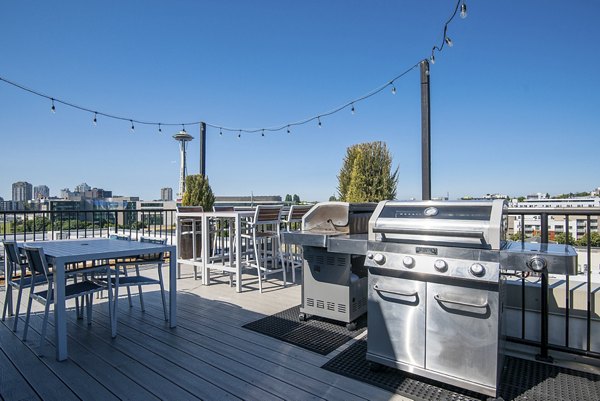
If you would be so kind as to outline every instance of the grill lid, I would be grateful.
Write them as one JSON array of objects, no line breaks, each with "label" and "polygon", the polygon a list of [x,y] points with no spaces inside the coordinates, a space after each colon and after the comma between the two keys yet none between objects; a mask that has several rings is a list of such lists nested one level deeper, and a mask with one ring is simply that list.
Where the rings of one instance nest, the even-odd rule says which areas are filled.
[{"label": "grill lid", "polygon": [[503,211],[506,206],[504,200],[484,201],[385,201],[380,203],[374,213],[369,223],[369,240],[394,242],[415,243],[424,243],[448,246],[457,246],[498,250],[505,239],[505,226],[503,216]]}]

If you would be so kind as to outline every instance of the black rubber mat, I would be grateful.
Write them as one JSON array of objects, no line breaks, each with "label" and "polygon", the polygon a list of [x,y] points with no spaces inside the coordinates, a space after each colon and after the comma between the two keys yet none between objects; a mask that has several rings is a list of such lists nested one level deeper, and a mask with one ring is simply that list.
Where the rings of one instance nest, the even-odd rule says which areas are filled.
[{"label": "black rubber mat", "polygon": [[[600,400],[600,376],[513,357],[507,356],[503,368],[500,389],[500,396],[497,400],[512,401],[560,401],[575,400],[596,401]],[[490,400],[489,397],[459,388],[419,377],[384,366],[381,371],[375,372],[370,371],[366,358],[367,344],[366,339],[361,339],[325,364],[321,368],[358,380],[362,381],[415,400],[437,400],[457,401]]]},{"label": "black rubber mat", "polygon": [[298,346],[323,355],[328,354],[361,333],[366,329],[366,314],[356,320],[357,326],[356,330],[351,331],[347,330],[345,323],[314,316],[303,322],[299,321],[300,306],[294,307],[275,314],[244,325],[243,327]]}]

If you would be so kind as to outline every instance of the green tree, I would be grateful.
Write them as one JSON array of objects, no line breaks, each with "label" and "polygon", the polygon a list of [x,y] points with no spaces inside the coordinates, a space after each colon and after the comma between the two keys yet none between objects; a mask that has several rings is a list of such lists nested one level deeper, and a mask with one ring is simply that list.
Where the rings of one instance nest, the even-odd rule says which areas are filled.
[{"label": "green tree", "polygon": [[[562,233],[558,233],[554,236],[554,240],[559,244],[566,244],[567,242],[567,238],[566,233],[560,232]],[[574,245],[575,243],[576,242],[571,233],[569,233],[568,240],[568,245]]]},{"label": "green tree", "polygon": [[293,196],[293,203],[298,204],[300,203],[300,199],[299,195],[295,194]]},{"label": "green tree", "polygon": [[522,236],[520,231],[510,235],[510,240],[513,241],[522,241]]},{"label": "green tree", "polygon": [[520,202],[524,202],[526,198],[522,196],[521,196],[517,198],[517,201]]},{"label": "green tree", "polygon": [[398,178],[398,168],[392,173],[392,157],[385,143],[381,142],[372,142],[355,145],[349,147],[338,177],[339,184],[338,188],[340,200],[350,202],[375,202],[395,198]]},{"label": "green tree", "polygon": [[[590,243],[592,247],[599,247],[600,245],[600,233],[596,232],[592,232],[590,236]],[[579,246],[587,246],[588,244],[588,234],[584,234],[580,239],[575,242]]]},{"label": "green tree", "polygon": [[329,197],[329,201],[337,201],[337,199],[335,195],[333,195]]},{"label": "green tree", "polygon": [[215,200],[215,198],[209,183],[208,177],[198,174],[196,175],[188,175],[186,178],[186,189],[183,196],[182,203],[183,206],[202,206],[205,211],[209,211],[212,210]]},{"label": "green tree", "polygon": [[291,203],[292,201],[292,195],[288,194],[286,194],[285,201],[287,203]]}]

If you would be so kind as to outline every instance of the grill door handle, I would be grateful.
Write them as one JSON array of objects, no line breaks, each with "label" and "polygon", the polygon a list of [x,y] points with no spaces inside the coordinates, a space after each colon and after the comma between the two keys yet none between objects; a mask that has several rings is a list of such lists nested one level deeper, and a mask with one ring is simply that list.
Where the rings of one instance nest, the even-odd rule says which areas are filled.
[{"label": "grill door handle", "polygon": [[416,235],[446,236],[468,238],[475,238],[483,240],[485,238],[483,232],[479,231],[467,231],[453,230],[425,229],[417,228],[377,227],[373,227],[373,233],[382,233]]},{"label": "grill door handle", "polygon": [[488,306],[488,302],[486,301],[480,304],[471,303],[453,300],[446,299],[441,297],[439,294],[435,294],[434,299],[442,303],[448,303],[453,304],[470,307],[477,308],[485,308]]},{"label": "grill door handle", "polygon": [[389,293],[401,296],[408,297],[415,297],[419,294],[418,293],[417,291],[411,293],[411,292],[400,291],[396,290],[385,289],[378,286],[378,284],[376,284],[372,287],[375,291]]}]

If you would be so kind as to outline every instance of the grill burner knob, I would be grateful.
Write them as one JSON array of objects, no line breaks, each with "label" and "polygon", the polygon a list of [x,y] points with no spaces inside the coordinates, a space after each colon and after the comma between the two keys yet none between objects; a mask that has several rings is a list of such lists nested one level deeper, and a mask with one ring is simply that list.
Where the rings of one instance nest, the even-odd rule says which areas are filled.
[{"label": "grill burner knob", "polygon": [[538,256],[533,256],[526,264],[530,269],[538,273],[543,271],[547,266],[547,262],[545,258]]},{"label": "grill burner knob", "polygon": [[386,259],[386,257],[382,254],[378,253],[374,255],[374,260],[377,264],[382,265],[385,263]]},{"label": "grill burner knob", "polygon": [[470,273],[475,276],[477,277],[481,277],[485,275],[485,267],[481,264],[479,263],[475,263],[471,265],[470,269]]},{"label": "grill burner knob", "polygon": [[439,272],[444,272],[448,269],[448,265],[447,264],[444,260],[439,259],[434,262],[434,268]]},{"label": "grill burner knob", "polygon": [[374,255],[372,253],[368,253],[367,256],[368,259],[373,259]]},{"label": "grill burner knob", "polygon": [[405,256],[402,261],[403,265],[408,268],[410,268],[414,266],[414,259],[410,256]]}]

